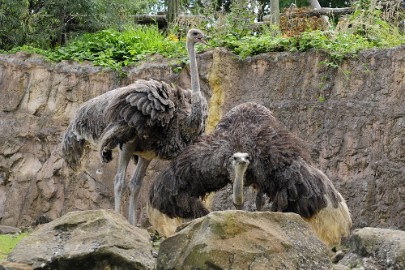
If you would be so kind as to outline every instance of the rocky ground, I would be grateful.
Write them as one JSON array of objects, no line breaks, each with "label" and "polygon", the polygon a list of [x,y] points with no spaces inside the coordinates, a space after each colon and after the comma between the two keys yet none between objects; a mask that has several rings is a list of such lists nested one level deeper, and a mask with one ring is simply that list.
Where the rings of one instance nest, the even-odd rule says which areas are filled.
[{"label": "rocky ground", "polygon": [[355,230],[345,244],[334,251],[329,250],[316,236],[310,227],[299,215],[292,213],[251,212],[230,210],[214,212],[205,217],[194,220],[181,226],[175,235],[163,240],[144,229],[132,226],[121,216],[110,210],[89,210],[87,211],[73,211],[58,219],[46,224],[38,226],[30,235],[23,239],[9,255],[7,261],[0,264],[0,269],[14,270],[33,269],[129,269],[258,269],[295,269],[299,270],[328,269],[344,270],[353,269],[362,270],[405,269],[405,231],[366,227]]}]

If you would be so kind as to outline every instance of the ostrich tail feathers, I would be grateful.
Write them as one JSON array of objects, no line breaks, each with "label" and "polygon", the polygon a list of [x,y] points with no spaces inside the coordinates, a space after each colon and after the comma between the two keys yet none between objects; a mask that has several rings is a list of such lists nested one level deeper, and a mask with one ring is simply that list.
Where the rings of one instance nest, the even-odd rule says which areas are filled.
[{"label": "ostrich tail feathers", "polygon": [[74,170],[77,170],[80,165],[80,162],[84,152],[85,142],[85,140],[80,138],[75,134],[74,130],[73,125],[70,125],[64,135],[62,143],[62,155],[68,166]]},{"label": "ostrich tail feathers", "polygon": [[186,220],[181,218],[171,218],[157,209],[152,207],[150,204],[147,204],[147,213],[149,221],[154,229],[161,235],[165,237],[169,237],[173,235],[176,231],[177,227],[183,223],[184,222],[186,222]]},{"label": "ostrich tail feathers", "polygon": [[331,248],[340,244],[342,239],[347,238],[349,235],[351,230],[352,224],[351,216],[345,201],[341,195],[339,194],[341,201],[339,202],[337,207],[333,207],[333,206],[329,199],[327,198],[328,203],[326,208],[321,209],[318,213],[309,218],[304,218],[310,225],[316,233],[319,238],[329,247]]}]

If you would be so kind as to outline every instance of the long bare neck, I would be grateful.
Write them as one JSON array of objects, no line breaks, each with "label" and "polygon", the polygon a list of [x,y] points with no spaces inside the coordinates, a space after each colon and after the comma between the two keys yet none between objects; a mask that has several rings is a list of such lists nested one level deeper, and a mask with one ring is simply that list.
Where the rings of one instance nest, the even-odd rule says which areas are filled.
[{"label": "long bare neck", "polygon": [[187,48],[190,61],[190,68],[191,84],[191,88],[193,93],[200,93],[200,85],[199,81],[198,68],[196,59],[196,55],[194,45],[195,45],[193,42],[189,41],[187,41]]},{"label": "long bare neck", "polygon": [[244,166],[235,166],[235,169],[234,174],[235,172],[234,178],[235,176],[233,183],[233,203],[236,205],[242,205],[244,200],[243,197],[243,190],[245,174],[247,168]]}]

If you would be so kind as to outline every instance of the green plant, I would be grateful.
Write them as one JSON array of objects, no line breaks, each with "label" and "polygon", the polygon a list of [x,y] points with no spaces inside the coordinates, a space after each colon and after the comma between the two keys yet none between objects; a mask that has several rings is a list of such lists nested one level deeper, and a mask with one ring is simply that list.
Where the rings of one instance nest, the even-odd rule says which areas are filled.
[{"label": "green plant", "polygon": [[340,66],[334,62],[326,60],[324,61],[319,62],[320,65],[323,65],[329,67],[337,68]]},{"label": "green plant", "polygon": [[93,64],[118,70],[126,66],[147,59],[150,55],[158,54],[166,58],[173,59],[179,59],[180,62],[185,62],[187,58],[187,54],[184,41],[178,40],[174,40],[166,37],[161,33],[157,27],[136,26],[138,27],[127,26],[122,32],[115,29],[109,29],[100,31],[93,34],[85,34],[73,40],[63,47],[58,47],[53,50],[45,50],[27,46],[15,48],[11,52],[22,50],[30,52],[34,52],[44,56],[53,61],[72,60],[80,62],[91,61]]},{"label": "green plant", "polygon": [[401,34],[397,26],[399,21],[404,19],[404,13],[400,7],[400,0],[394,5],[383,8],[380,1],[376,0],[361,0],[354,3],[355,12],[341,20],[335,30],[340,33],[345,33],[349,35],[358,35],[363,37],[366,39],[376,47],[387,47],[396,46],[405,43],[405,35]]},{"label": "green plant", "polygon": [[[405,43],[405,35],[401,35],[396,27],[389,22],[382,14],[381,10],[376,4],[376,0],[362,0],[371,2],[366,8],[357,8],[354,14],[343,20],[346,27],[339,25],[335,30],[324,31],[318,30],[314,31],[308,30],[298,35],[291,37],[288,35],[274,34],[278,32],[272,31],[271,35],[264,31],[250,32],[241,37],[232,33],[226,35],[225,38],[220,37],[215,40],[216,45],[225,46],[240,56],[245,57],[265,52],[280,51],[306,51],[310,50],[323,51],[330,55],[330,60],[323,62],[324,65],[337,68],[342,60],[347,57],[353,57],[361,50],[373,48],[380,48],[393,47]],[[363,31],[360,31],[360,24]]]},{"label": "green plant", "polygon": [[326,99],[321,93],[318,98],[318,100],[321,104],[322,103],[326,101]]},{"label": "green plant", "polygon": [[[203,29],[214,38],[210,41],[212,47],[218,46],[227,48],[242,58],[262,53],[283,51],[300,52],[311,50],[322,51],[328,54],[331,58],[321,63],[329,67],[338,68],[343,58],[356,56],[359,51],[364,49],[393,47],[405,43],[405,35],[401,35],[391,21],[395,16],[388,17],[382,14],[378,6],[373,4],[377,0],[364,0],[363,7],[359,7],[353,15],[348,16],[333,30],[323,31],[319,30],[313,31],[309,30],[294,36],[285,35],[276,26],[256,28],[250,28],[255,14],[247,6],[248,0],[237,0],[230,5],[230,12],[226,14],[219,12],[218,5],[209,6],[205,19],[190,21],[178,22],[164,33],[160,32],[156,26],[125,26],[118,28],[111,28],[93,33],[88,33],[72,39],[64,46],[48,50],[41,49],[36,46],[22,46],[9,51],[13,52],[23,50],[33,52],[43,55],[53,61],[72,60],[81,62],[90,61],[94,64],[120,71],[126,66],[147,59],[153,59],[149,56],[158,54],[166,58],[176,59],[175,68],[178,72],[184,63],[187,63],[187,55],[184,42],[187,27],[197,27]],[[364,1],[369,1],[371,4],[365,5]],[[153,0],[143,0],[147,2]]]},{"label": "green plant", "polygon": [[257,35],[253,33],[240,37],[237,35],[232,34],[228,34],[221,38],[214,38],[212,42],[213,46],[218,46],[225,47],[229,49],[235,53],[243,58],[250,56],[255,55],[266,52],[289,51],[296,51],[296,38],[290,38],[282,37],[281,34],[277,34],[276,33],[272,35]]},{"label": "green plant", "polygon": [[22,44],[25,40],[25,33],[26,29],[25,26],[24,21],[28,13],[28,1],[2,0],[0,3],[0,49],[8,50],[15,46]]},{"label": "green plant", "polygon": [[123,25],[134,22],[132,15],[136,13],[159,0],[78,0],[74,1],[62,0],[2,0],[0,4],[0,49],[7,50],[15,46],[29,45],[41,48],[48,48],[64,44],[68,41],[84,33],[93,32],[111,27],[119,28]]}]

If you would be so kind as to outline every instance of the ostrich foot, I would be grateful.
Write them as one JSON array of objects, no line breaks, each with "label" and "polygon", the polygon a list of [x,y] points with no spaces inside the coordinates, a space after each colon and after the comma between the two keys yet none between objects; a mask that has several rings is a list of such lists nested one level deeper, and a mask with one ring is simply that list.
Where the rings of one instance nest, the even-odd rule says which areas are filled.
[{"label": "ostrich foot", "polygon": [[111,161],[112,159],[112,153],[111,149],[103,148],[102,152],[101,153],[101,158],[103,163],[107,163]]}]

